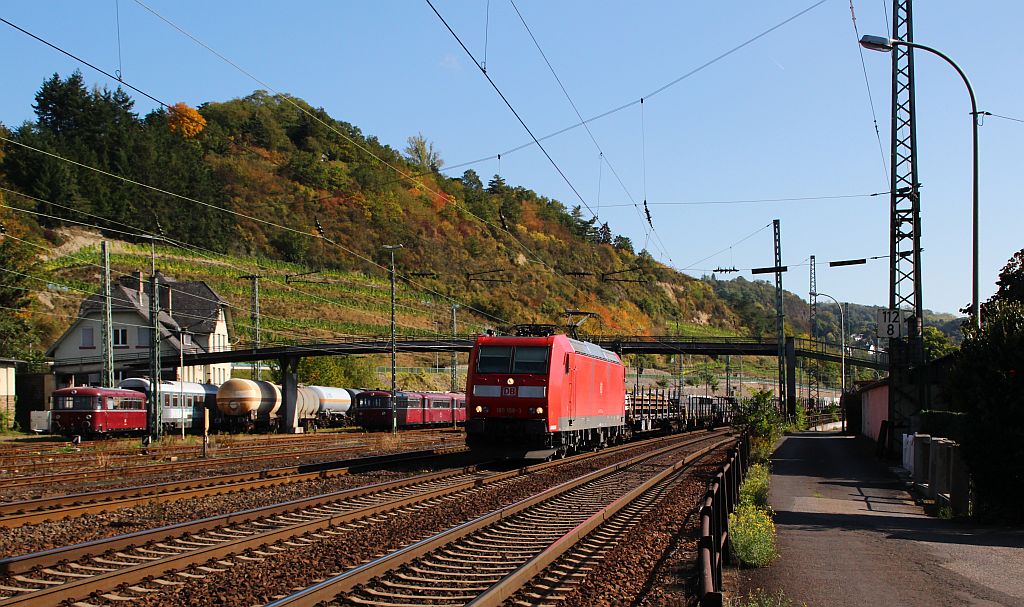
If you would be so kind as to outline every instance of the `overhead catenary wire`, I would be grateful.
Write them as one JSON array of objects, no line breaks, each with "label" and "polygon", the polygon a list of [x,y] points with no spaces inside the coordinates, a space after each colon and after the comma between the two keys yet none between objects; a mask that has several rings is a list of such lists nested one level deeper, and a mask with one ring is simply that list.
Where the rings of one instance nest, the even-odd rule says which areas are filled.
[{"label": "overhead catenary wire", "polygon": [[430,0],[425,0],[435,14],[452,35],[464,51],[468,55],[519,122],[531,137],[535,143],[572,191],[577,198],[593,216],[597,217],[593,210],[579,192],[575,186],[557,163],[540,142],[526,123],[498,86],[482,67],[480,63],[436,8]]},{"label": "overhead catenary wire", "polygon": [[[818,1],[778,23],[696,67],[652,91],[639,97],[586,119],[567,126],[538,138],[539,141],[544,141],[629,108],[639,103],[640,98],[650,98],[687,79],[744,48],[795,20],[829,0],[818,0]],[[535,145],[532,140],[500,152],[504,156]],[[494,159],[494,154],[482,158],[455,166],[465,166]]]},{"label": "overhead catenary wire", "polygon": [[[515,2],[510,0],[512,6],[524,27],[562,92],[580,121],[594,145],[599,152],[599,156],[602,161],[607,163],[626,195],[633,201],[633,196],[618,175],[590,127],[584,120],[579,108],[566,88],[558,74]],[[649,239],[649,230],[643,225],[644,216],[634,201],[634,206],[638,216],[641,220],[641,225],[645,235],[645,239]],[[671,257],[666,249],[659,251],[672,263]],[[598,201],[598,211],[595,215],[599,222],[600,201]],[[644,177],[645,199],[646,197],[646,173]],[[654,225],[650,224],[650,230],[654,230]],[[663,246],[659,237],[658,242]],[[599,184],[599,196],[600,194],[600,182]]]},{"label": "overhead catenary wire", "polygon": [[861,38],[859,31],[854,5],[854,1],[850,0],[849,4],[852,22],[855,35],[855,43],[858,49],[865,84],[877,142],[883,169],[883,183],[889,182],[889,170],[885,154],[884,147],[881,140],[879,126],[871,87],[866,67],[866,62],[864,56],[864,48],[859,42]]},{"label": "overhead catenary wire", "polygon": [[[835,195],[792,197],[786,197],[751,199],[717,200],[679,201],[649,202],[653,206],[659,205],[672,206],[703,205],[727,205],[761,203],[783,202],[850,199],[855,198],[868,198],[886,195],[890,192],[878,192],[874,193]],[[605,207],[627,207],[632,205],[624,203],[617,204],[606,204]]]},{"label": "overhead catenary wire", "polygon": [[118,63],[118,70],[115,72],[119,81],[123,76],[123,68],[122,55],[121,40],[120,21],[119,0],[115,0],[115,18],[117,41]]}]

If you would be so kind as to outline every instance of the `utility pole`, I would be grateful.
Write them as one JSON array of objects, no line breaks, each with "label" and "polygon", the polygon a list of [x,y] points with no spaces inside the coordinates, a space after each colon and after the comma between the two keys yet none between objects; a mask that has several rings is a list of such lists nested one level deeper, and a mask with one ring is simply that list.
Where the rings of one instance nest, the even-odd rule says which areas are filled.
[{"label": "utility pole", "polygon": [[[451,391],[456,392],[458,387],[457,362],[458,364],[457,354],[454,348],[451,353],[450,370],[451,368]],[[451,306],[451,332],[453,340],[456,339],[457,333],[456,314],[456,310],[460,307],[458,303]]]},{"label": "utility pole", "polygon": [[391,336],[391,409],[392,433],[397,434],[397,412],[396,408],[397,388],[396,365],[397,360],[396,351],[396,332],[395,309],[395,283],[396,277],[394,251],[403,248],[403,244],[385,245],[382,248],[389,251],[391,259],[390,272],[391,318],[390,330]]},{"label": "utility pole", "polygon": [[179,399],[180,415],[179,419],[181,426],[181,437],[184,441],[185,435],[185,418],[184,387],[184,356],[185,342],[184,337],[187,334],[184,329],[179,328]]},{"label": "utility pole", "polygon": [[[260,316],[259,293],[259,281],[261,276],[257,274],[252,274],[239,277],[251,281],[251,300],[250,304],[251,320],[254,336],[254,350],[260,349]],[[254,361],[253,378],[257,381],[261,381],[261,360]]]},{"label": "utility pole", "polygon": [[786,377],[785,348],[784,317],[784,304],[783,295],[780,220],[776,219],[773,222],[774,244],[775,279],[776,295],[775,299],[777,320],[776,326],[778,349],[778,390],[780,407],[785,406],[786,398],[785,383]]},{"label": "utility pole", "polygon": [[159,438],[162,428],[162,408],[160,404],[160,388],[162,377],[162,365],[160,349],[161,344],[159,315],[160,309],[159,279],[156,273],[154,260],[153,272],[150,278],[150,312],[151,330],[150,357],[150,394],[151,400],[148,404],[150,411],[149,418],[151,422],[150,435]]},{"label": "utility pole", "polygon": [[102,349],[102,365],[101,386],[106,387],[114,387],[114,379],[113,347],[112,332],[112,312],[109,246],[108,241],[103,240],[101,244],[101,253],[103,270],[102,289],[103,294]]},{"label": "utility pole", "polygon": [[[810,304],[810,322],[811,340],[817,339],[817,299],[816,276],[816,264],[815,255],[810,255],[810,288],[809,292]],[[808,389],[808,400],[814,399],[815,404],[817,404],[820,396],[820,391],[817,373],[807,373]],[[808,360],[804,358],[804,364],[810,372],[810,365]]]}]

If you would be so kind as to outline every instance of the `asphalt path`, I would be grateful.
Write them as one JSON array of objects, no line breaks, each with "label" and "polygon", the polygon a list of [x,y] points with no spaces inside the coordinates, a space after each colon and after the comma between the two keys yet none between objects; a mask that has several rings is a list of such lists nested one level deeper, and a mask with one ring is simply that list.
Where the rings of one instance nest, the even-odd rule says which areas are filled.
[{"label": "asphalt path", "polygon": [[768,568],[738,571],[738,582],[741,595],[759,587],[773,594],[781,590],[789,598],[812,607],[829,607],[877,605],[942,606],[1024,606],[1024,530],[979,526],[927,517],[911,498],[892,471],[873,456],[873,442],[832,433],[807,433],[787,436],[773,455],[770,503],[775,511],[779,557]]}]

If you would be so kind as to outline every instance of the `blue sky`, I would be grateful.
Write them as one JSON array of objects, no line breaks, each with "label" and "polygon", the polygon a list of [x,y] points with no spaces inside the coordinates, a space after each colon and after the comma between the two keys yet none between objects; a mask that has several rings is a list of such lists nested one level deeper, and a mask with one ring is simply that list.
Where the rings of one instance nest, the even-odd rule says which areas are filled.
[{"label": "blue sky", "polygon": [[[807,297],[809,255],[818,258],[818,289],[844,301],[884,305],[888,298],[888,262],[884,258],[858,267],[829,269],[826,261],[889,254],[888,196],[866,196],[888,188],[890,58],[867,50],[864,56],[882,142],[880,152],[848,0],[827,0],[796,19],[657,94],[588,125],[607,162],[585,129],[578,127],[543,143],[590,209],[660,260],[696,276],[720,266],[744,268],[773,265],[771,229],[731,246],[777,218],[781,220],[785,288]],[[146,4],[277,91],[292,93],[400,149],[410,135],[423,132],[450,166],[495,155],[529,141],[529,136],[425,1],[210,2],[146,0]],[[584,118],[637,100],[813,5],[818,0],[694,3],[544,2],[521,0],[515,3]],[[121,69],[124,80],[164,101],[194,104],[243,96],[263,86],[178,32],[134,1],[52,2],[5,2],[2,17],[112,72]],[[971,283],[971,132],[967,92],[953,70],[935,57],[918,52],[916,60],[925,307],[950,313],[969,302]],[[916,3],[915,40],[947,52],[972,79],[981,110],[1024,120],[1024,57],[1016,41],[1024,3],[1005,0],[974,3],[943,1]],[[509,1],[438,0],[434,5],[480,61],[486,52],[488,73],[536,135],[549,134],[579,121]],[[1024,123],[989,116],[981,130],[981,299],[992,294],[999,269],[1023,243],[1019,200]],[[0,52],[8,61],[0,101],[0,121],[11,126],[32,118],[31,99],[45,77],[81,68],[88,82],[112,87],[116,83],[1,23]],[[581,202],[543,154],[534,146],[501,156],[501,176],[572,206]],[[886,35],[892,5],[884,0],[856,0],[854,6],[860,34]],[[649,236],[633,203],[648,200],[657,232]],[[668,204],[664,203],[811,198],[807,200],[732,204]],[[470,166],[486,180],[500,170],[497,159]],[[143,114],[154,104],[134,94]]]}]

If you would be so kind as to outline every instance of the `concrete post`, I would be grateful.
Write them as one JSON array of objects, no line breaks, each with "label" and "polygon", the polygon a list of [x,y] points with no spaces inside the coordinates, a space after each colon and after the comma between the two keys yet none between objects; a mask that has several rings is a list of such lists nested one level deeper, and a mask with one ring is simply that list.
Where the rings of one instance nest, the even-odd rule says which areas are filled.
[{"label": "concrete post", "polygon": [[929,482],[929,497],[938,500],[940,495],[949,493],[950,453],[949,453],[952,442],[946,439],[936,438],[931,441],[930,467]]},{"label": "concrete post", "polygon": [[930,448],[931,436],[926,434],[914,434],[914,451],[913,482],[917,485],[922,485],[928,482],[930,471]]},{"label": "concrete post", "polygon": [[299,357],[286,357],[280,359],[282,378],[282,404],[281,408],[282,432],[287,433],[297,433],[299,426],[297,416],[297,401],[298,397],[297,370]]},{"label": "concrete post", "polygon": [[970,479],[969,471],[963,456],[961,445],[954,445],[951,451],[951,472],[950,495],[950,506],[955,516],[969,516],[971,512]]}]

